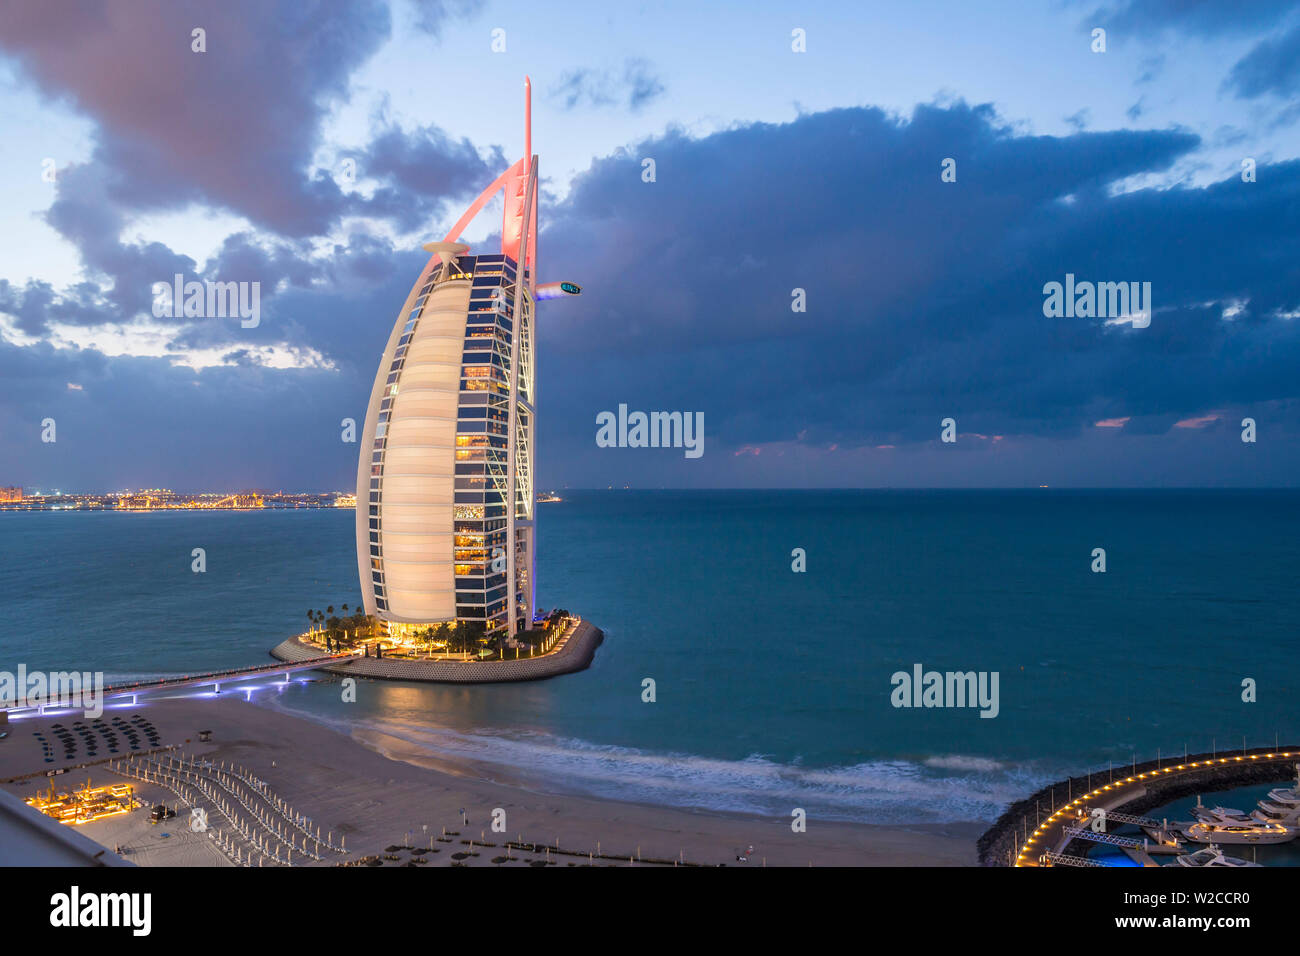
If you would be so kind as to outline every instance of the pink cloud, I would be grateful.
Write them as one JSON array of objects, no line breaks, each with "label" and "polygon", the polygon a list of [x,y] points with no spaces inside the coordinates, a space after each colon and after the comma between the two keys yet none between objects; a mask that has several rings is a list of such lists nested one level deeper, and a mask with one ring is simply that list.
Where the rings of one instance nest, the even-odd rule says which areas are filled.
[{"label": "pink cloud", "polygon": [[1179,428],[1202,428],[1216,421],[1221,417],[1219,413],[1210,413],[1205,415],[1186,419],[1176,422],[1174,427]]},{"label": "pink cloud", "polygon": [[1130,420],[1131,416],[1120,417],[1100,420],[1094,423],[1094,427],[1109,428],[1122,428]]}]

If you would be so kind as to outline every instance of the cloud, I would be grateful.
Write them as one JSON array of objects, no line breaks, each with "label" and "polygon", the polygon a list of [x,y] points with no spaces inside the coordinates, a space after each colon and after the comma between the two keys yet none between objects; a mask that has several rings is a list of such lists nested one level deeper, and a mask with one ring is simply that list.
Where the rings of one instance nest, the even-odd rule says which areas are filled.
[{"label": "cloud", "polygon": [[440,38],[446,21],[452,18],[468,18],[479,12],[483,7],[481,0],[408,0],[414,11],[414,24],[416,28],[436,38]]},{"label": "cloud", "polygon": [[[340,370],[266,368],[253,361],[197,371],[157,358],[124,357],[109,359],[96,351],[37,347],[19,348],[0,341],[0,376],[7,384],[5,401],[0,404],[0,452],[15,483],[90,490],[163,485],[183,490],[207,490],[214,487],[349,487],[356,465],[356,445],[340,442],[339,420],[358,411],[350,400],[359,390],[357,382]],[[40,421],[47,417],[56,419],[58,440],[48,445],[40,441]],[[67,380],[81,384],[80,391],[64,387]]]},{"label": "cloud", "polygon": [[[253,0],[231,0],[219,10],[199,3],[149,0],[120,4],[84,0],[56,5],[8,5],[0,9],[0,45],[50,98],[65,98],[98,125],[94,165],[105,168],[95,184],[101,197],[131,209],[164,209],[200,200],[235,211],[277,232],[297,235],[321,233],[345,202],[331,179],[307,175],[325,110],[346,96],[349,75],[390,35],[389,7],[378,0],[361,0],[340,7],[324,3],[268,4]],[[192,51],[191,30],[198,26],[206,30],[206,52]]]},{"label": "cloud", "polygon": [[1208,37],[1254,32],[1271,27],[1300,6],[1299,0],[1255,0],[1245,4],[1226,0],[1120,0],[1093,8],[1086,21],[1089,26],[1100,25],[1119,36],[1132,35],[1136,38],[1173,30],[1197,36]]},{"label": "cloud", "polygon": [[1153,82],[1163,71],[1166,64],[1166,55],[1162,53],[1146,57],[1141,63],[1141,72],[1135,82],[1139,85],[1143,85]]},{"label": "cloud", "polygon": [[1300,93],[1300,22],[1281,36],[1262,40],[1233,66],[1225,85],[1241,98],[1256,98],[1266,94],[1281,96],[1294,96]]},{"label": "cloud", "polygon": [[[674,130],[592,164],[560,207],[544,210],[543,266],[583,283],[582,299],[544,307],[539,323],[547,414],[539,420],[542,448],[561,446],[576,472],[588,467],[617,481],[615,455],[591,456],[587,424],[597,410],[618,405],[703,410],[712,447],[738,463],[755,457],[733,452],[785,441],[815,448],[917,447],[935,441],[942,417],[956,417],[960,433],[1000,436],[999,455],[1034,442],[1078,439],[1101,421],[1127,419],[1125,433],[1158,437],[1208,407],[1270,406],[1275,414],[1300,400],[1300,326],[1272,316],[1300,304],[1300,283],[1291,267],[1300,249],[1286,211],[1300,205],[1300,161],[1274,165],[1252,185],[1235,176],[1202,189],[1112,189],[1132,176],[1164,171],[1199,148],[1199,137],[1180,130],[1096,132],[1054,137],[1017,135],[987,107],[923,106],[904,119],[871,109],[830,110],[778,125],[752,124],[696,139]],[[1096,281],[1151,281],[1157,310],[1150,327],[1140,330],[1096,320],[1043,318],[1042,285],[1070,273]],[[685,480],[682,466],[666,463],[644,480]],[[940,159],[957,158],[957,183],[940,182]],[[657,181],[642,182],[640,158],[656,159]],[[911,459],[923,474],[952,474],[945,465]],[[806,290],[808,312],[790,311],[794,288]]]},{"label": "cloud", "polygon": [[[86,280],[58,291],[38,278],[21,285],[0,281],[0,309],[13,336],[40,337],[59,329],[61,342],[93,341],[75,328],[105,327],[119,337],[158,338],[158,324],[136,321],[151,312],[154,285],[174,278],[259,282],[268,300],[287,290],[363,280],[384,282],[392,269],[391,245],[366,231],[386,222],[398,231],[416,230],[444,212],[448,200],[474,194],[505,164],[499,149],[481,155],[467,140],[454,140],[432,124],[407,132],[380,115],[370,143],[339,155],[351,159],[366,189],[343,190],[331,174],[311,166],[325,115],[348,94],[349,77],[390,34],[389,7],[375,0],[340,7],[311,3],[287,6],[241,0],[218,8],[152,0],[116,5],[86,1],[58,6],[0,7],[0,51],[18,63],[20,73],[50,97],[65,100],[96,122],[92,158],[62,167],[45,221],[78,249]],[[249,227],[228,237],[200,274],[195,260],[156,241],[126,241],[122,237],[140,214],[193,207],[226,210],[244,217]],[[239,343],[243,336],[216,322],[194,327],[178,319],[172,349],[189,352]],[[473,4],[423,3],[417,11],[428,28],[471,10]],[[323,252],[318,237],[337,232],[345,217],[352,223],[347,241]],[[198,23],[206,30],[206,52],[193,52],[190,31]]]},{"label": "cloud", "polygon": [[386,121],[375,133],[365,149],[345,151],[343,155],[357,160],[359,177],[379,180],[390,188],[376,192],[371,199],[354,210],[356,214],[387,217],[407,232],[441,211],[450,197],[474,196],[509,164],[499,147],[489,151],[486,159],[468,139],[453,140],[437,127],[430,124],[408,132]]},{"label": "cloud", "polygon": [[[1300,206],[1300,162],[1262,164],[1256,184],[1235,176],[1203,188],[1114,188],[1168,170],[1201,147],[1200,138],[1181,129],[1028,135],[1003,122],[992,108],[956,101],[899,116],[866,107],[803,114],[790,123],[740,125],[698,138],[673,129],[592,163],[562,201],[542,207],[541,278],[571,278],[584,286],[583,296],[538,307],[540,484],[792,484],[925,483],[1114,482],[1123,469],[1201,462],[1206,473],[1250,481],[1297,474],[1296,443],[1270,442],[1249,462],[1214,450],[1217,431],[1178,423],[1247,409],[1281,436],[1300,406],[1300,349],[1298,244],[1289,211]],[[93,280],[60,291],[38,280],[0,287],[0,456],[23,471],[6,480],[98,487],[151,483],[345,487],[355,472],[356,448],[338,442],[338,421],[361,415],[383,342],[426,256],[361,221],[336,243],[255,226],[230,236],[204,268],[158,243],[119,241],[130,207],[118,202],[128,171],[95,162],[68,169],[49,217],[80,246]],[[494,158],[429,128],[407,131],[380,121],[374,141],[356,154],[372,211],[446,187],[469,190]],[[148,284],[177,271],[191,277],[264,281],[263,325],[246,331],[236,322],[129,322],[147,303]],[[696,461],[594,447],[594,415],[618,405],[705,412],[707,455]],[[1148,329],[1042,316],[1042,285],[1068,273],[1096,281],[1151,281],[1157,309]],[[158,336],[156,357],[113,354],[100,335]],[[60,419],[59,448],[39,449],[33,423],[48,415]],[[939,422],[957,418],[959,443],[940,448]],[[957,159],[957,182],[939,179],[944,157]],[[656,159],[656,182],[641,180],[641,158]],[[790,311],[795,287],[806,291],[808,312]],[[448,164],[435,182],[419,178],[440,159]],[[65,348],[25,337],[58,335]]]},{"label": "cloud", "polygon": [[[231,0],[219,8],[195,3],[149,0],[120,4],[80,0],[56,5],[7,5],[0,8],[0,47],[49,98],[66,100],[96,123],[96,144],[90,163],[61,172],[51,223],[75,241],[111,246],[129,213],[180,209],[194,202],[234,212],[264,230],[295,238],[324,234],[344,215],[366,215],[409,219],[429,207],[411,209],[410,202],[460,195],[485,175],[485,164],[465,141],[455,143],[430,126],[407,137],[392,129],[383,130],[372,150],[359,153],[378,175],[391,176],[404,191],[380,190],[373,198],[341,189],[331,174],[313,167],[322,121],[334,106],[348,99],[350,77],[391,35],[389,7],[381,0],[362,0],[342,5],[318,2],[271,4],[255,0]],[[422,3],[418,15],[427,28],[438,25],[448,14],[448,4]],[[192,51],[191,31],[197,24],[206,30],[206,52]],[[404,159],[427,162],[429,171],[416,181]]]},{"label": "cloud", "polygon": [[577,69],[564,73],[550,93],[551,98],[561,103],[566,110],[585,105],[597,108],[621,106],[635,113],[665,92],[665,86],[655,74],[647,61],[637,58],[628,58],[624,63],[621,74],[611,70]]}]

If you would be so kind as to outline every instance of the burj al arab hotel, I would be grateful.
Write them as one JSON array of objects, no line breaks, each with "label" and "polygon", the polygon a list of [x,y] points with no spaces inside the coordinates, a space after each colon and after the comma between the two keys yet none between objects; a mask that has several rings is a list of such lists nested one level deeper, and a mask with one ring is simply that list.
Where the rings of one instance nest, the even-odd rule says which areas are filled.
[{"label": "burj al arab hotel", "polygon": [[[432,254],[401,308],[386,345],[367,408],[358,466],[356,532],[358,565],[365,610],[383,622],[393,637],[446,622],[482,622],[489,633],[505,627],[511,637],[530,625],[535,611],[536,300],[580,293],[572,282],[536,285],[538,159],[531,150],[531,83],[525,78],[525,153],[473,202],[443,240],[423,245]],[[505,194],[500,253],[471,255],[460,234],[499,190]]]}]

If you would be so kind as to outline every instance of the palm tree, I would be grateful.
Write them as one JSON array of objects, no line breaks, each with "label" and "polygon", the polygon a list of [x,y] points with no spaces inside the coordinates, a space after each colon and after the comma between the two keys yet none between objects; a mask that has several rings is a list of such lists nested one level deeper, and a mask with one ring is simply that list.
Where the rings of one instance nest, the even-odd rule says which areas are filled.
[{"label": "palm tree", "polygon": [[454,631],[453,646],[456,650],[467,653],[479,650],[479,640],[485,633],[485,624],[481,621],[458,621]]},{"label": "palm tree", "polygon": [[431,643],[435,642],[444,645],[439,649],[444,653],[451,649],[450,645],[451,629],[445,621],[432,628],[430,633]]}]

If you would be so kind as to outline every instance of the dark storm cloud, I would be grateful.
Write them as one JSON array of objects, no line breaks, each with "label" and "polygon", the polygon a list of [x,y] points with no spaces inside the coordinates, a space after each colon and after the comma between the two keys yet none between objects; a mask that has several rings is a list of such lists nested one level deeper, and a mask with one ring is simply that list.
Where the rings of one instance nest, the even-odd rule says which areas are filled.
[{"label": "dark storm cloud", "polygon": [[[79,3],[5,5],[0,11],[0,45],[50,97],[70,99],[77,109],[97,122],[99,141],[94,160],[116,172],[105,183],[110,200],[133,209],[164,208],[199,199],[233,210],[270,229],[293,236],[324,232],[344,201],[333,181],[303,175],[318,141],[319,121],[331,104],[346,96],[349,75],[390,35],[389,9],[383,2],[269,4],[253,0],[232,0],[218,7],[206,3],[144,0],[128,3],[83,0]],[[206,53],[192,52],[191,30],[206,29]]]},{"label": "dark storm cloud", "polygon": [[[112,166],[92,164],[73,165],[61,172],[56,198],[46,213],[47,222],[78,248],[84,268],[90,274],[109,283],[101,292],[103,307],[84,313],[79,324],[119,321],[137,314],[151,312],[153,282],[168,281],[176,274],[193,275],[196,265],[191,257],[173,252],[166,244],[155,242],[121,243],[119,236],[126,223],[124,212],[109,198],[110,183],[117,175]],[[57,320],[61,317],[52,311],[46,319]]]},{"label": "dark storm cloud", "polygon": [[500,147],[495,148],[484,158],[476,147],[466,139],[455,141],[436,126],[426,126],[409,132],[386,123],[374,135],[363,151],[348,151],[344,155],[357,161],[357,176],[379,180],[390,188],[385,196],[377,196],[370,202],[369,215],[385,215],[406,230],[428,220],[442,208],[444,197],[473,195],[489,184],[508,163]]},{"label": "dark storm cloud", "polygon": [[[221,6],[151,1],[117,5],[87,1],[55,6],[16,5],[0,8],[0,47],[48,96],[67,99],[97,123],[91,161],[60,168],[55,200],[45,214],[49,224],[76,246],[92,283],[58,294],[37,282],[22,290],[5,287],[4,300],[24,331],[39,335],[51,320],[86,325],[125,321],[151,310],[154,284],[174,277],[261,281],[269,295],[285,283],[299,285],[318,279],[321,266],[307,259],[307,238],[324,233],[344,215],[387,220],[403,231],[416,228],[442,210],[447,199],[478,191],[504,162],[498,149],[483,159],[468,141],[453,141],[432,125],[408,134],[387,124],[365,148],[347,153],[374,188],[363,193],[343,191],[331,175],[309,168],[326,110],[348,94],[348,77],[390,34],[389,10],[383,3],[273,5],[249,1]],[[193,260],[157,242],[123,242],[120,235],[132,217],[144,212],[182,208],[191,202],[220,207],[249,218],[262,236],[231,235],[202,278]],[[446,16],[470,13],[475,4],[420,3],[416,9],[424,29],[436,30]],[[205,53],[192,52],[190,31],[198,25],[207,31]]]},{"label": "dark storm cloud", "polygon": [[[254,487],[269,488],[347,489],[354,485],[358,446],[341,441],[343,418],[361,421],[386,336],[428,253],[394,249],[382,238],[354,232],[306,286],[292,284],[271,300],[259,328],[242,329],[238,322],[191,320],[182,327],[176,346],[187,348],[224,347],[227,366],[194,371],[167,358],[108,357],[93,349],[58,349],[44,343],[22,348],[0,341],[0,455],[7,482],[90,490],[162,485],[187,490]],[[257,347],[281,343],[321,350],[335,368],[279,369],[266,367]],[[232,269],[237,256],[257,254],[257,247],[244,239],[228,241],[223,253]],[[48,445],[40,441],[40,422],[47,417],[56,419],[59,441]],[[10,311],[4,297],[14,291],[0,281],[0,311]]]},{"label": "dark storm cloud", "polygon": [[[680,459],[642,458],[632,476],[673,482],[728,481],[730,461],[770,462],[774,443],[821,457],[884,444],[924,450],[934,444],[940,417],[957,417],[967,459],[999,437],[1020,442],[1074,440],[1098,467],[1164,435],[1193,460],[1198,434],[1208,439],[1242,408],[1264,417],[1281,415],[1299,396],[1297,320],[1279,317],[1300,308],[1297,237],[1290,211],[1300,206],[1299,162],[1261,167],[1259,182],[1113,193],[1110,185],[1138,173],[1162,171],[1198,147],[1197,137],[1180,131],[1081,133],[1059,138],[1015,135],[989,109],[957,105],[919,108],[905,121],[871,109],[835,110],[781,125],[749,125],[697,139],[674,132],[593,164],[563,203],[543,211],[541,279],[572,278],[585,286],[582,298],[543,305],[539,313],[542,475],[601,475],[625,451],[592,457],[595,414],[618,407],[705,411],[709,455],[685,480]],[[158,360],[96,359],[101,370],[126,364],[195,416],[211,414],[212,387],[265,388],[270,400],[293,401],[265,425],[297,434],[333,429],[344,408],[359,416],[385,335],[425,256],[361,231],[336,247],[324,266],[300,267],[296,249],[232,236],[210,269],[237,278],[253,272],[284,282],[260,329],[194,322],[178,340],[184,347],[224,346],[238,370],[169,370]],[[1068,272],[1087,280],[1151,281],[1157,312],[1144,330],[1042,316],[1042,286]],[[316,348],[338,366],[334,373],[259,369],[253,345],[272,342]],[[69,407],[86,397],[113,408],[124,377],[86,372],[81,393],[63,390],[76,370],[50,370],[46,399]],[[904,480],[942,483],[954,477],[952,461],[931,462],[918,451]],[[1220,416],[1195,434],[1174,424],[1211,412]],[[957,183],[940,182],[940,161],[957,159]],[[793,288],[807,291],[808,312],[790,311]],[[1123,430],[1095,429],[1096,420],[1129,418]],[[643,157],[656,160],[656,182],[642,182]],[[333,473],[343,483],[352,461],[344,454]],[[840,474],[850,484],[864,475],[860,462]],[[50,289],[28,291],[49,308]]]},{"label": "dark storm cloud", "polygon": [[609,70],[585,68],[565,72],[550,92],[550,97],[568,110],[584,104],[596,108],[621,106],[635,113],[664,92],[665,87],[648,62],[639,58],[630,58],[625,61],[621,72]]},{"label": "dark storm cloud", "polygon": [[[1199,146],[1197,137],[1180,131],[1081,133],[1061,138],[1012,135],[987,108],[919,108],[907,122],[867,109],[830,111],[778,126],[752,125],[697,140],[673,133],[592,165],[543,233],[543,272],[584,283],[583,298],[550,306],[541,313],[543,387],[542,448],[574,434],[573,455],[589,449],[596,413],[626,401],[631,408],[704,409],[715,450],[793,441],[850,447],[934,441],[940,417],[955,416],[964,432],[1049,439],[1078,436],[1102,418],[1133,416],[1158,433],[1209,409],[1291,401],[1300,395],[1298,321],[1277,316],[1300,306],[1300,245],[1293,219],[1300,202],[1300,162],[1268,167],[1256,184],[1230,179],[1204,189],[1149,189],[1113,194],[1110,185],[1136,173],[1162,171]],[[1083,280],[1152,281],[1156,312],[1149,329],[1137,330],[1093,320],[1044,318],[1042,286],[1071,272]],[[957,159],[957,183],[940,182],[942,158]],[[790,311],[793,288],[806,289],[808,313]],[[642,182],[643,157],[656,161],[656,182]],[[1245,302],[1235,319],[1221,317],[1229,301]],[[566,384],[547,390],[547,374]]]},{"label": "dark storm cloud", "polygon": [[[45,345],[19,349],[0,341],[0,378],[6,382],[6,401],[0,404],[0,458],[6,462],[6,480],[71,490],[101,490],[162,485],[186,491],[216,488],[345,488],[354,483],[358,446],[341,442],[340,419],[358,415],[355,398],[364,388],[345,372],[264,369],[246,355],[232,357],[241,364],[196,372],[156,358],[107,358],[92,350],[54,349]],[[57,442],[42,443],[40,422],[46,417],[56,420]]]},{"label": "dark storm cloud", "polygon": [[[109,244],[123,212],[176,208],[198,201],[243,215],[260,227],[288,236],[322,235],[341,215],[404,215],[411,197],[382,190],[373,200],[343,191],[331,175],[310,168],[323,116],[348,94],[349,77],[391,34],[389,7],[383,2],[267,4],[256,0],[235,0],[217,7],[206,3],[147,0],[121,4],[83,0],[79,3],[0,6],[0,46],[50,98],[64,98],[97,123],[97,143],[89,168],[60,175],[59,199],[50,221],[71,237],[94,235]],[[484,175],[487,167],[467,143],[451,143],[431,128],[416,159],[437,160],[439,175],[421,180],[421,200],[457,194]],[[432,28],[447,15],[447,4],[420,4],[420,18]],[[379,167],[393,164],[391,136],[367,160]],[[206,53],[191,50],[191,29],[206,29]],[[437,145],[448,146],[448,156],[435,156]]]},{"label": "dark storm cloud", "polygon": [[[848,454],[891,444],[905,463],[889,474],[900,484],[961,483],[986,449],[1001,448],[985,483],[1014,483],[1064,447],[1104,476],[1152,451],[1231,481],[1255,476],[1210,451],[1242,410],[1277,424],[1300,405],[1300,319],[1300,259],[1294,209],[1300,208],[1300,162],[1260,166],[1258,182],[1117,192],[1111,187],[1135,175],[1164,172],[1200,147],[1198,137],[1180,130],[1077,133],[1063,137],[1018,135],[987,108],[955,103],[899,118],[871,108],[803,115],[792,123],[743,125],[698,139],[674,130],[592,164],[561,204],[543,207],[540,278],[577,280],[584,295],[539,307],[540,482],[603,485],[622,473],[636,484],[744,484],[735,463],[760,464],[769,483],[858,484],[880,474],[878,463]],[[116,485],[345,487],[355,473],[356,447],[337,440],[342,417],[360,419],[385,338],[426,256],[359,228],[322,260],[291,233],[230,236],[203,276],[262,281],[269,286],[260,328],[208,322],[185,324],[177,346],[220,349],[233,365],[196,373],[162,359],[108,358],[95,351],[0,345],[0,456],[20,469],[5,480],[100,487]],[[41,282],[0,286],[0,308],[32,332],[52,318],[83,323],[136,310],[152,282],[196,265],[159,244],[121,245],[123,171],[89,163],[63,174],[51,221],[79,244],[90,270],[114,281],[57,292]],[[381,183],[370,209],[423,200],[422,166],[446,160],[445,181],[474,189],[476,152],[426,129],[408,135],[383,128],[372,149],[358,156],[358,173]],[[707,454],[694,463],[672,453],[595,450],[595,414],[625,402],[633,409],[704,411]],[[1042,285],[1070,273],[1090,280],[1151,281],[1157,313],[1146,330],[1042,316]],[[260,365],[259,346],[280,343],[316,350],[336,365],[335,370],[277,370]],[[939,419],[956,417],[965,440],[950,453],[934,451]],[[60,422],[58,446],[39,446],[39,421],[49,415]],[[1293,483],[1296,462],[1282,456],[1269,466]],[[790,311],[795,287],[807,292],[808,312]],[[940,162],[957,162],[957,182],[942,183]],[[1219,415],[1201,429],[1175,425],[1210,413]],[[1094,429],[1096,420],[1129,418],[1123,429]],[[642,181],[644,158],[655,159],[655,182]],[[769,464],[786,450],[794,467]]]},{"label": "dark storm cloud", "polygon": [[358,414],[363,413],[370,382],[399,309],[429,254],[419,250],[395,249],[384,239],[358,233],[349,237],[347,244],[335,244],[316,281],[308,285],[292,285],[264,299],[262,322],[257,329],[245,329],[235,322],[190,322],[175,341],[182,348],[221,347],[227,345],[283,345],[315,350],[349,376],[365,379],[365,390],[354,398],[363,404]]}]

